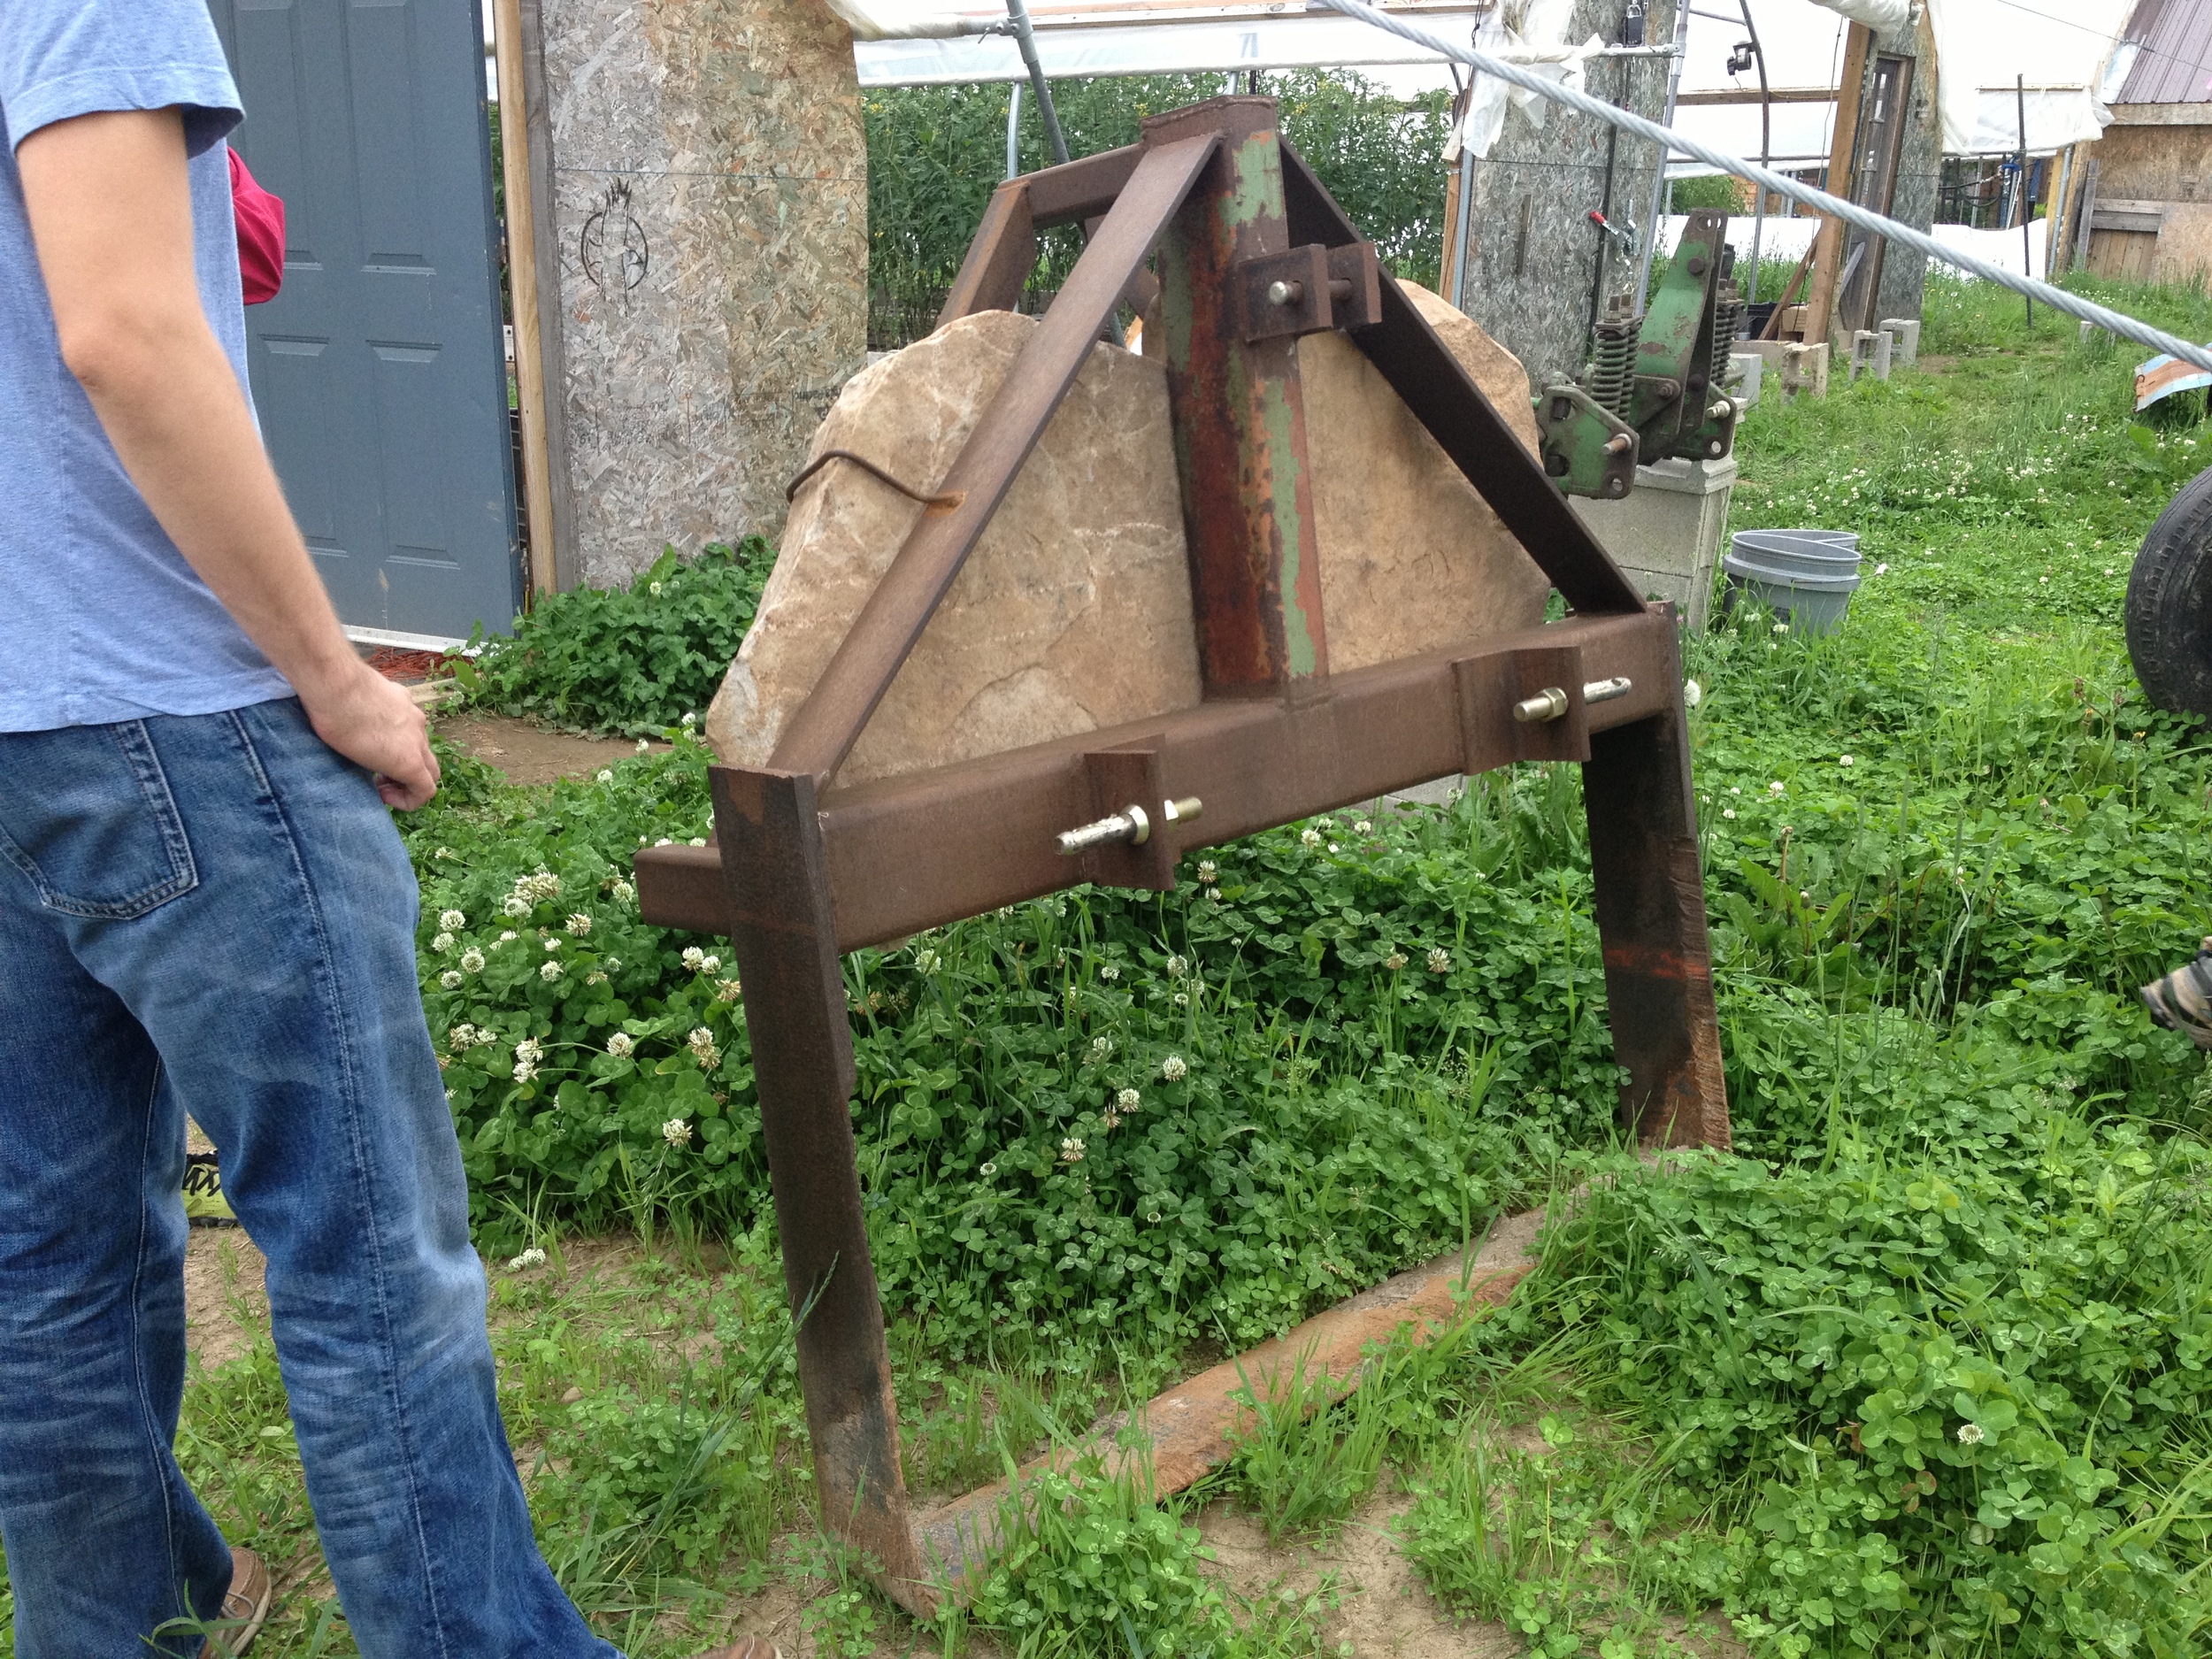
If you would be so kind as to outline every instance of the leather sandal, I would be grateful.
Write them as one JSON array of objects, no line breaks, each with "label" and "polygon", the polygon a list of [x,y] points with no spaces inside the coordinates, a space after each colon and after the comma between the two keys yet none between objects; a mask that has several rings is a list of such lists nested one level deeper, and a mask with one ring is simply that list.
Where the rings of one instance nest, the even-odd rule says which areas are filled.
[{"label": "leather sandal", "polygon": [[254,1551],[233,1546],[233,1577],[221,1609],[222,1626],[218,1634],[204,1640],[199,1659],[240,1659],[261,1632],[272,1602],[273,1582],[264,1560]]},{"label": "leather sandal", "polygon": [[2164,1028],[2185,1033],[2200,1049],[2212,1051],[2212,937],[2206,938],[2195,959],[2142,988],[2139,994],[2154,1022]]}]

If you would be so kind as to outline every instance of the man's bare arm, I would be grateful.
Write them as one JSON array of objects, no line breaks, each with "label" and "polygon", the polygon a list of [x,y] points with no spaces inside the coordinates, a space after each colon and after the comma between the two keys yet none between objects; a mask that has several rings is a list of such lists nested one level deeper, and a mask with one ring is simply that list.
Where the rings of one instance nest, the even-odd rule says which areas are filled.
[{"label": "man's bare arm", "polygon": [[196,278],[189,185],[180,113],[171,111],[97,113],[50,125],[27,137],[17,150],[28,216],[67,365],[84,388],[131,478],[186,558],[299,695],[315,729],[334,749],[376,773],[386,801],[410,810],[428,801],[439,781],[424,717],[404,691],[369,669],[347,641],[289,511],[227,357],[203,313]]}]

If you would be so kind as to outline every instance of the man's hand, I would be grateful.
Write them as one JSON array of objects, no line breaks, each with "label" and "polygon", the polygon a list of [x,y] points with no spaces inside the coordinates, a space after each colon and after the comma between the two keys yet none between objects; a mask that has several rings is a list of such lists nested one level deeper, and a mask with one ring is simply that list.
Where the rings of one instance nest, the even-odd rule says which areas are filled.
[{"label": "man's hand", "polygon": [[181,115],[175,110],[99,113],[54,123],[24,137],[17,152],[27,213],[66,365],[84,388],[117,453],[158,522],[221,603],[299,695],[316,731],[333,749],[376,773],[386,801],[410,810],[429,800],[439,780],[422,714],[403,691],[370,670],[348,642],[291,516],[234,372],[202,309],[194,263],[194,234]]},{"label": "man's hand", "polygon": [[388,805],[410,811],[427,803],[439,785],[441,769],[428,741],[426,717],[404,689],[364,664],[347,684],[303,702],[315,731],[331,748],[375,773],[380,795]]}]

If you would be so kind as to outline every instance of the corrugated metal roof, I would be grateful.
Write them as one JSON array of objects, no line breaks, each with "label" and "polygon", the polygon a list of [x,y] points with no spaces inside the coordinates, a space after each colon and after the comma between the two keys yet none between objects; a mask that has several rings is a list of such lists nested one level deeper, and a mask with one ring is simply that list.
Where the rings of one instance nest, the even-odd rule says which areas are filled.
[{"label": "corrugated metal roof", "polygon": [[2130,24],[2126,38],[2140,42],[2140,49],[2116,103],[2129,104],[2212,102],[2212,0],[2140,0]]}]

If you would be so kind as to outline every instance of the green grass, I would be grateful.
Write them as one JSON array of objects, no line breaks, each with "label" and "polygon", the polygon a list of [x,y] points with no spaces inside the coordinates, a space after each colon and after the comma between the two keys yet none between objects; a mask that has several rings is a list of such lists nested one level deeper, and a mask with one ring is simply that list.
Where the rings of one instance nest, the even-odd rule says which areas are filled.
[{"label": "green grass", "polygon": [[[1483,779],[1449,810],[1315,820],[1190,860],[1173,895],[1077,891],[849,959],[861,1081],[855,1119],[915,1489],[961,1492],[1190,1370],[1550,1197],[1542,1264],[1505,1311],[1420,1351],[1384,1352],[1359,1394],[1254,1412],[1240,1457],[1200,1495],[1247,1506],[1272,1537],[1320,1541],[1378,1492],[1406,1503],[1402,1544],[1440,1599],[1551,1655],[1705,1652],[1720,1629],[1765,1655],[2186,1655],[2210,1646],[2211,1079],[2185,1042],[2148,1025],[2131,994],[2212,930],[2212,749],[2200,732],[2144,705],[2120,643],[2126,566],[2149,521],[2198,466],[2198,427],[2128,420],[2131,353],[1981,289],[1934,283],[1920,370],[1749,417],[1732,524],[1856,529],[1870,572],[1840,635],[1809,641],[1750,615],[1690,643],[1697,783],[1736,1155],[1643,1166],[1619,1147],[1577,774],[1539,766]],[[1328,1607],[1246,1600],[1205,1574],[1187,1511],[1098,1476],[1059,1478],[969,1619],[919,1633],[818,1537],[780,1294],[741,998],[722,945],[644,926],[626,879],[638,844],[704,834],[703,755],[679,726],[672,750],[624,759],[600,780],[515,791],[455,757],[446,796],[407,826],[424,885],[423,973],[489,1252],[547,1248],[547,1269],[494,1275],[504,1402],[555,1568],[610,1637],[648,1659],[695,1652],[732,1617],[795,1598],[824,1651],[860,1654],[982,1636],[1012,1652],[1314,1653]],[[321,1577],[266,1343],[189,1385],[180,1455],[227,1530],[280,1563],[288,1594],[264,1652],[350,1652]],[[2193,338],[2212,334],[2212,301],[2191,291],[2103,289],[2100,296]],[[611,1229],[651,1242],[612,1259],[588,1235]]]}]

